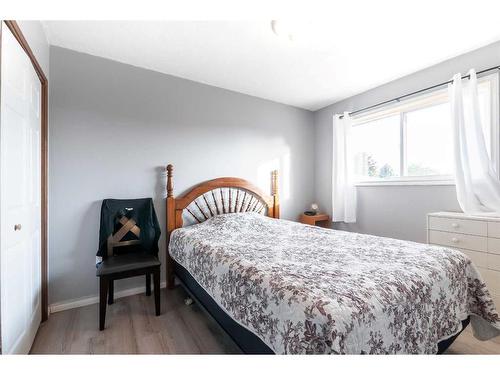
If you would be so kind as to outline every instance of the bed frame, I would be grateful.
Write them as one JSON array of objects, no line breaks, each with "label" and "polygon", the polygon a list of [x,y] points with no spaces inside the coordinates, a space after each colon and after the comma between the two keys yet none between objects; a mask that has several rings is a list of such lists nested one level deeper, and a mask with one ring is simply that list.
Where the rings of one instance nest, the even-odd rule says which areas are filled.
[{"label": "bed frame", "polygon": [[[168,245],[172,231],[183,226],[183,211],[186,209],[198,223],[220,213],[243,212],[265,212],[269,217],[276,218],[280,218],[280,210],[278,188],[278,172],[275,170],[271,172],[271,195],[267,195],[260,189],[248,181],[240,178],[230,177],[223,177],[203,182],[199,184],[180,197],[175,198],[173,194],[173,165],[169,164],[166,168],[167,176],[167,183],[166,188],[167,192],[166,205],[167,237],[167,255],[166,269],[167,275],[167,287],[171,290],[174,286],[175,272],[174,267],[175,263],[168,253]],[[233,197],[230,190],[229,201],[224,204],[224,198],[221,193],[222,203],[220,207],[214,197],[211,206],[207,201],[204,194],[220,190],[218,189],[230,188],[237,192]],[[194,202],[198,212],[194,212],[188,208]]]},{"label": "bed frame", "polygon": [[[211,297],[190,274],[186,269],[172,259],[167,251],[172,231],[183,226],[183,211],[186,210],[197,222],[201,222],[217,214],[235,212],[263,212],[273,218],[279,218],[280,214],[278,187],[278,174],[276,170],[271,173],[271,195],[267,195],[251,183],[243,179],[231,177],[218,178],[201,183],[176,199],[173,194],[173,167],[170,163],[166,168],[167,174],[167,191],[166,206],[167,228],[167,248],[166,255],[167,287],[173,290],[176,277],[189,295],[197,302],[201,309],[211,315],[233,340],[244,353],[255,354],[273,354],[272,350],[258,337],[232,319]],[[235,197],[229,196],[229,201],[224,204],[224,198],[221,193],[222,205],[214,204],[215,196],[211,207],[205,198],[204,194],[225,188],[232,188],[237,192]],[[462,331],[451,337],[438,343],[438,354],[444,353],[468,324],[470,319],[468,318],[462,322]],[[197,211],[190,210],[189,206],[193,208]],[[252,196],[252,200],[246,198]]]}]

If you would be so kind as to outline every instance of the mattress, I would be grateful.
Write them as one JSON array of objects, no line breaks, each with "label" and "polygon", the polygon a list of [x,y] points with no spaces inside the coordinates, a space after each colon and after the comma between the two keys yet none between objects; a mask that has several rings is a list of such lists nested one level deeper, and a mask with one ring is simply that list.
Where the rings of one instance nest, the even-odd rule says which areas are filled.
[{"label": "mattress", "polygon": [[175,230],[171,235],[169,251],[174,260],[189,272],[196,281],[228,316],[254,334],[276,353],[380,354],[385,353],[436,353],[440,342],[457,334],[462,329],[462,321],[470,317],[475,336],[481,339],[488,339],[500,333],[500,319],[484,283],[475,267],[465,255],[452,249],[354,233],[324,229],[283,220],[271,219],[255,213],[217,215],[202,223]]}]

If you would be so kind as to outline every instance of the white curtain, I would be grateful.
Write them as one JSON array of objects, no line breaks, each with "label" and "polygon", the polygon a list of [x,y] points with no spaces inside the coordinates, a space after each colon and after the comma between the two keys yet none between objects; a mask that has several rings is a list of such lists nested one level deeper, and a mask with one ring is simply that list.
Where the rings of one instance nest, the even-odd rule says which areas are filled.
[{"label": "white curtain", "polygon": [[333,122],[333,135],[332,188],[332,221],[342,221],[348,223],[356,223],[356,188],[353,181],[353,162],[351,142],[351,137],[352,121],[348,113],[344,112],[342,119],[340,115],[334,115]]},{"label": "white curtain", "polygon": [[452,116],[455,168],[455,181],[458,201],[465,214],[479,214],[500,215],[500,182],[494,170],[488,154],[482,127],[479,107],[476,72],[470,69],[469,74],[471,78],[467,81],[462,79],[460,73],[453,76],[453,83],[449,85]]}]

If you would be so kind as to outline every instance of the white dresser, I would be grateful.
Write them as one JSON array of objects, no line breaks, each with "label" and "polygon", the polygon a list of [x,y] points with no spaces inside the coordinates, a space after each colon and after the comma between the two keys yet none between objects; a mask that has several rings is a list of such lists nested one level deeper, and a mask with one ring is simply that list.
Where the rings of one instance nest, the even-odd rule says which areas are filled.
[{"label": "white dresser", "polygon": [[437,212],[428,214],[427,221],[427,225],[428,231],[427,235],[428,243],[443,246],[451,247],[461,251],[467,255],[478,268],[485,281],[497,307],[500,307],[500,218],[476,216],[472,216],[461,213],[451,212]]}]

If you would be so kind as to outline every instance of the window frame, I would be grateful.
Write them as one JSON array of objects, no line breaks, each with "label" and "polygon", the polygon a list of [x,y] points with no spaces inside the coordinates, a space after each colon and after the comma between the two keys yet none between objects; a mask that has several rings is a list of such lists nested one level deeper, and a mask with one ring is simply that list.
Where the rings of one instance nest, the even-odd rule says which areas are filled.
[{"label": "window frame", "polygon": [[[455,184],[453,175],[413,176],[403,176],[406,169],[406,120],[407,113],[418,110],[449,102],[448,91],[448,87],[433,90],[423,94],[418,94],[408,99],[384,106],[352,117],[353,127],[365,124],[372,121],[390,116],[399,113],[400,121],[400,176],[382,179],[370,179],[355,181],[355,186],[372,186],[411,185],[415,186],[424,185],[443,185],[454,186]],[[478,84],[485,81],[490,81],[490,96],[491,100],[490,117],[490,143],[491,157],[497,176],[500,176],[499,172],[500,168],[500,120],[499,116],[500,96],[499,72],[494,72],[478,77]]]}]

